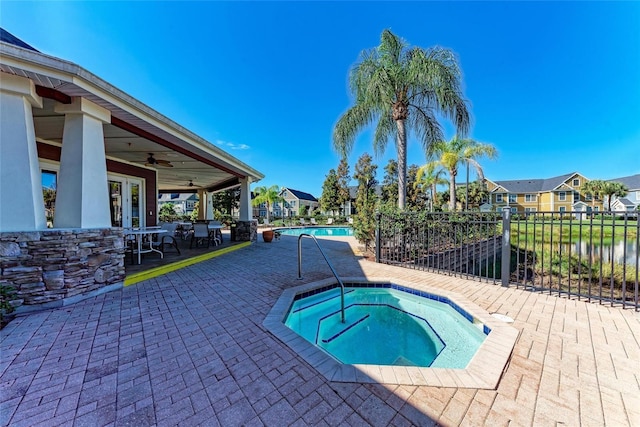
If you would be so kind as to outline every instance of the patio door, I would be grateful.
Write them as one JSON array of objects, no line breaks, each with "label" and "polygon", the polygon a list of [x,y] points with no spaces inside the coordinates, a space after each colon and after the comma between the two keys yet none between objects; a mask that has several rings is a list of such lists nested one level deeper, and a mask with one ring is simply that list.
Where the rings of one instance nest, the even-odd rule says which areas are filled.
[{"label": "patio door", "polygon": [[126,177],[121,177],[109,175],[109,186],[111,222],[113,227],[139,227],[144,226],[144,218],[141,214],[143,211],[143,180]]}]

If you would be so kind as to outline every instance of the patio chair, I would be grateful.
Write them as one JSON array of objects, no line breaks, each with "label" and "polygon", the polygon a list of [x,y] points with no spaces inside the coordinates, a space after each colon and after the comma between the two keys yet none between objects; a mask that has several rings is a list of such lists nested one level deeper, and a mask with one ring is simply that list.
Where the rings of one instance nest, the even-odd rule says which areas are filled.
[{"label": "patio chair", "polygon": [[159,234],[153,235],[151,242],[152,247],[157,247],[164,255],[166,246],[175,248],[179,256],[181,253],[178,247],[177,241],[175,237],[176,230],[178,225],[177,223],[162,223],[160,228],[168,232],[165,234]]},{"label": "patio chair", "polygon": [[205,223],[193,223],[193,231],[191,235],[190,248],[192,248],[195,241],[196,247],[197,248],[206,241],[207,245],[207,249],[210,245],[211,241],[209,233],[208,225]]},{"label": "patio chair", "polygon": [[190,236],[188,235],[192,232],[193,226],[194,225],[190,222],[181,222],[177,224],[179,224],[181,231],[181,237],[184,241],[185,240]]},{"label": "patio chair", "polygon": [[306,223],[304,219],[305,218],[300,218],[299,221],[299,225],[304,226],[306,225]]},{"label": "patio chair", "polygon": [[317,220],[316,222],[315,218],[311,218],[310,221],[311,225],[318,225]]},{"label": "patio chair", "polygon": [[333,223],[333,217],[332,219],[331,217],[327,219],[327,225],[332,225]]}]

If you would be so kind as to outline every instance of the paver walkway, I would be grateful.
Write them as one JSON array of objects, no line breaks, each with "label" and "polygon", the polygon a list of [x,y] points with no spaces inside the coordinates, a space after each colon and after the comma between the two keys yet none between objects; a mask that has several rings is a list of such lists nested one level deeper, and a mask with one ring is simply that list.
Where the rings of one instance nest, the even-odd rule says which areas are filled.
[{"label": "paver walkway", "polygon": [[[259,242],[247,248],[65,308],[18,318],[0,333],[1,362],[0,367],[0,424],[13,426],[198,425],[210,426],[397,425],[550,425],[640,426],[640,314],[628,310],[372,263],[354,256],[350,239],[320,240],[340,275],[400,278],[422,281],[460,293],[489,311],[503,313],[515,319],[514,326],[521,331],[511,361],[497,390],[485,390],[329,382],[287,347],[263,329],[262,322],[283,289],[297,285],[296,238],[285,237],[271,244]],[[329,277],[330,271],[310,244],[305,244],[303,268],[306,283]]]}]

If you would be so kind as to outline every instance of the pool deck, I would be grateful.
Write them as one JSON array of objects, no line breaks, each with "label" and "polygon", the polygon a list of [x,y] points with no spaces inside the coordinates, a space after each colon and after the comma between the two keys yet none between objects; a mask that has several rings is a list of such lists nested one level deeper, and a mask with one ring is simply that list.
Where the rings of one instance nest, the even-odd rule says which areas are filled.
[{"label": "pool deck", "polygon": [[372,263],[359,257],[353,238],[318,239],[340,275],[356,277],[386,277],[416,282],[459,294],[486,310],[511,316],[519,333],[510,361],[496,390],[421,385],[331,382],[265,329],[262,323],[284,290],[330,277],[330,271],[310,241],[303,245],[303,281],[297,281],[297,238],[285,236],[270,244],[261,242],[70,306],[17,318],[0,332],[0,425],[23,426],[203,425],[214,426],[432,425],[639,426],[640,418],[640,313],[615,307]]}]

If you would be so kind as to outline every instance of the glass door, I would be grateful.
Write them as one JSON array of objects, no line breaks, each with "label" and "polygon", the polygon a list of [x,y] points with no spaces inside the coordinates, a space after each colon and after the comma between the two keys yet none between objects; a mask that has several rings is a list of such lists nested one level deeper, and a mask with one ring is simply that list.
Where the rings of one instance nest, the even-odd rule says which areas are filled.
[{"label": "glass door", "polygon": [[113,227],[140,227],[144,226],[144,219],[142,215],[143,209],[143,181],[139,179],[123,177],[109,176],[109,183],[111,222]]},{"label": "glass door", "polygon": [[109,180],[110,207],[111,223],[112,227],[123,227],[123,202],[122,193],[123,187],[121,182],[117,181]]}]

